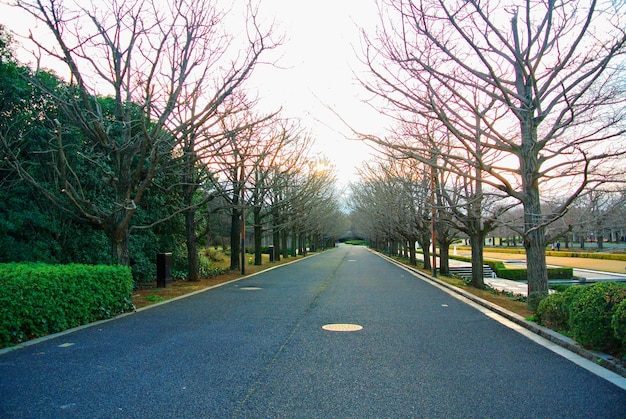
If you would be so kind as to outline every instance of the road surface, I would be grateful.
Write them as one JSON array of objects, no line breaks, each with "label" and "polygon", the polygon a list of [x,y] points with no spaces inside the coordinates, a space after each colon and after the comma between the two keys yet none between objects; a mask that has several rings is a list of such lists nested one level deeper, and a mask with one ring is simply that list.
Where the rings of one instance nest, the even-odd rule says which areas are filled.
[{"label": "road surface", "polygon": [[[327,252],[204,292],[0,355],[0,418],[359,418],[459,417],[501,418],[626,418],[626,391],[558,355],[445,292],[417,278],[362,247],[343,246]],[[351,331],[325,331],[326,325],[356,325],[363,329]]]}]

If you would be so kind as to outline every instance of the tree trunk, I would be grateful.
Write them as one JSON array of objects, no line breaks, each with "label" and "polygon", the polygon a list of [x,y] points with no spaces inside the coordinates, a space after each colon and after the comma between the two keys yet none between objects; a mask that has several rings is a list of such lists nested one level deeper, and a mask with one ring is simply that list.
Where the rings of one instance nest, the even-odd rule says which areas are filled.
[{"label": "tree trunk", "polygon": [[188,275],[187,277],[188,281],[199,281],[199,259],[196,236],[195,209],[189,207],[185,212],[186,236],[186,240],[188,263]]},{"label": "tree trunk", "polygon": [[274,248],[274,259],[276,262],[280,261],[281,255],[281,249],[282,249],[280,237],[281,237],[279,228],[280,222],[279,214],[277,208],[272,208],[272,241]]},{"label": "tree trunk", "polygon": [[288,258],[289,256],[288,241],[288,231],[285,229],[281,231],[281,249],[283,253],[283,258]]},{"label": "tree trunk", "polygon": [[484,262],[484,232],[479,228],[477,228],[472,230],[470,235],[471,245],[471,256],[472,270],[471,285],[476,288],[480,289],[484,289],[484,274],[483,270]]},{"label": "tree trunk", "polygon": [[443,244],[440,241],[439,256],[440,263],[439,270],[440,274],[445,275],[449,275],[450,270],[449,265],[449,245],[446,240]]},{"label": "tree trunk", "polygon": [[261,209],[260,207],[255,207],[254,212],[254,242],[255,256],[255,260],[254,264],[258,266],[262,265],[262,232],[261,217],[260,213]]},{"label": "tree trunk", "polygon": [[272,243],[273,241],[274,251],[274,261],[278,262],[281,258],[281,250],[282,248],[280,242],[280,232],[275,229],[272,234],[273,238]]},{"label": "tree trunk", "polygon": [[548,295],[548,282],[545,250],[546,246],[545,229],[542,225],[543,221],[539,187],[540,167],[538,157],[541,150],[537,142],[538,121],[533,113],[536,109],[535,99],[531,84],[518,64],[516,68],[516,87],[520,100],[518,115],[520,124],[521,145],[518,156],[520,163],[522,198],[524,213],[524,246],[526,250],[527,264],[528,299],[531,309],[535,308],[540,299]]},{"label": "tree trunk", "polygon": [[529,302],[533,305],[548,294],[548,286],[547,269],[545,249],[546,247],[545,228],[540,226],[541,220],[541,208],[539,200],[539,193],[538,188],[530,188],[526,195],[530,197],[524,204],[525,216],[525,237],[524,246],[526,250],[528,290]]},{"label": "tree trunk", "polygon": [[130,232],[128,227],[116,231],[116,233],[110,235],[111,249],[111,254],[112,260],[116,263],[120,265],[126,266],[130,266],[130,259],[129,244]]},{"label": "tree trunk", "polygon": [[422,247],[424,268],[426,270],[432,270],[431,256],[430,249],[431,242],[430,237],[430,233],[426,233],[421,235],[420,246]]},{"label": "tree trunk", "polygon": [[299,255],[304,256],[306,255],[306,233],[299,233],[298,236],[298,247],[297,245],[298,253]]},{"label": "tree trunk", "polygon": [[[230,238],[231,242],[230,269],[232,270],[236,270],[240,269],[240,254],[241,250],[240,235],[240,214],[238,210],[234,207],[231,212],[231,227]],[[233,204],[235,205],[238,203],[234,202]]]},{"label": "tree trunk", "polygon": [[408,240],[409,245],[410,265],[415,266],[417,265],[416,254],[415,244],[416,240],[412,239]]}]

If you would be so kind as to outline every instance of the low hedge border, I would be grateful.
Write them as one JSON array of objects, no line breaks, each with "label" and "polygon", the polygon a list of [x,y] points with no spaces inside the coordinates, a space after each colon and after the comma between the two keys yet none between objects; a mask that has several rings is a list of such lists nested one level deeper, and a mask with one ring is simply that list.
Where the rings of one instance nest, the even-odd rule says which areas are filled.
[{"label": "low hedge border", "polygon": [[0,264],[0,347],[4,347],[106,318],[134,309],[131,299],[133,287],[133,280],[130,268],[121,266],[89,265],[72,264],[68,265],[26,264]]},{"label": "low hedge border", "polygon": [[578,252],[556,251],[546,251],[546,256],[564,257],[579,258],[583,258],[605,260],[626,261],[626,254],[620,253],[590,253]]},{"label": "low hedge border", "polygon": [[[504,263],[500,261],[485,260],[485,264],[489,265],[499,278],[520,281],[525,281],[527,278],[527,269],[523,268],[506,268]],[[548,280],[565,279],[573,279],[573,268],[559,267],[561,268],[548,268]],[[462,256],[453,256],[449,257],[452,259],[471,262],[471,258]]]},{"label": "low hedge border", "polygon": [[[565,250],[556,251],[554,250],[546,250],[546,256],[563,257],[582,258],[606,260],[626,261],[626,253],[613,253],[591,252],[577,252]],[[488,252],[514,254],[524,254],[527,252],[522,248],[509,248],[505,247],[486,247],[483,251]],[[458,249],[468,250],[472,248],[465,246],[459,247],[457,246]]]},{"label": "low hedge border", "polygon": [[[527,268],[515,268],[511,269],[505,267],[504,263],[500,262],[487,261],[487,263],[496,274],[500,278],[518,281],[522,281],[527,279]],[[565,279],[573,279],[573,268],[559,267],[561,268],[548,268],[548,280]]]}]

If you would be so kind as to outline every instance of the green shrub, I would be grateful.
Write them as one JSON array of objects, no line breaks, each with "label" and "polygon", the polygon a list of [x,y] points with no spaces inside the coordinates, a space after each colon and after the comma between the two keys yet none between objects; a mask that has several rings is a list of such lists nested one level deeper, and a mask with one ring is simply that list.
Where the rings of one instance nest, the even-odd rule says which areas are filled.
[{"label": "green shrub", "polygon": [[569,327],[576,340],[584,346],[599,350],[603,350],[618,347],[620,343],[614,334],[611,323],[615,309],[620,302],[626,298],[626,284],[607,282],[601,282],[587,287],[573,299],[570,309]]},{"label": "green shrub", "polygon": [[[527,268],[506,268],[504,263],[499,261],[495,262],[489,261],[487,263],[496,274],[500,278],[518,281],[523,281],[527,279]],[[548,279],[571,279],[573,276],[573,268],[548,268]]]},{"label": "green shrub", "polygon": [[569,286],[564,291],[554,293],[543,299],[539,303],[536,312],[537,319],[540,324],[555,330],[566,331],[569,325],[570,307],[577,295],[584,291],[584,287],[580,286]]},{"label": "green shrub", "polygon": [[566,268],[560,267],[562,268],[549,268],[547,269],[548,273],[548,278],[552,280],[555,279],[572,279],[573,277],[573,268]]},{"label": "green shrub", "polygon": [[[203,250],[205,255],[211,262],[222,262],[226,259],[224,259],[224,254],[216,249],[207,248]],[[269,253],[269,248],[267,247],[262,248],[262,253]]]},{"label": "green shrub", "polygon": [[626,348],[626,297],[620,303],[615,306],[613,314],[611,321],[611,325],[613,330],[614,336],[617,340],[621,342],[623,347]]},{"label": "green shrub", "polygon": [[517,281],[522,281],[527,279],[527,269],[521,268],[516,268],[514,269],[503,269],[497,272],[497,276],[501,278],[506,279]]},{"label": "green shrub", "polygon": [[133,285],[133,281],[130,269],[126,267],[100,265],[94,266],[74,264],[68,265],[22,264],[0,264],[0,346],[6,346],[97,320],[108,318],[132,308],[131,296]]}]

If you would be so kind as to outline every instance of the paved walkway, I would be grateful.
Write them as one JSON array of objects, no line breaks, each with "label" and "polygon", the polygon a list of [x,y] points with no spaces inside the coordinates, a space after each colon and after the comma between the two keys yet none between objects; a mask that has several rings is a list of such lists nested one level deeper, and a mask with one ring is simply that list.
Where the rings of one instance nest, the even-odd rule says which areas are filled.
[{"label": "paved walkway", "polygon": [[[573,267],[574,276],[578,278],[585,278],[586,280],[601,281],[622,280],[626,279],[626,273],[623,274],[614,272],[621,268],[623,272],[626,272],[626,262],[622,261],[609,261],[596,259],[582,258],[548,257],[549,266],[558,267]],[[527,283],[499,278],[485,278],[485,283],[494,289],[520,295],[527,296]],[[491,252],[485,252],[485,258],[512,262],[506,264],[522,268],[526,266],[526,255]],[[464,267],[471,266],[471,262],[467,262],[450,259],[450,267],[455,266]],[[462,256],[470,256],[470,252],[463,250],[457,250],[457,255]]]},{"label": "paved walkway", "polygon": [[[509,280],[505,279],[497,278],[485,278],[484,282],[492,288],[498,290],[513,293],[513,294],[527,296],[527,284],[523,282]],[[470,262],[461,261],[453,259],[450,259],[449,263],[451,267],[465,267],[472,266]]]}]

